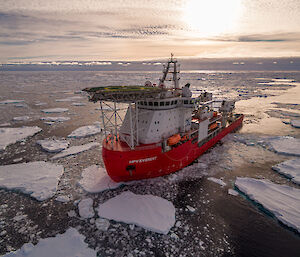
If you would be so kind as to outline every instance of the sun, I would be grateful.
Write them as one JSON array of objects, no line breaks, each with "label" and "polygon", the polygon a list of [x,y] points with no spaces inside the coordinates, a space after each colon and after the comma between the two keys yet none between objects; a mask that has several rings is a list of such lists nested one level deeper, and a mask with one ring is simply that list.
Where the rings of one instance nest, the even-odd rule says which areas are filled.
[{"label": "sun", "polygon": [[242,5],[241,0],[187,0],[183,8],[183,21],[188,29],[192,31],[197,33],[197,36],[211,36],[220,34],[230,32],[236,28],[238,24],[238,20],[242,13]]}]

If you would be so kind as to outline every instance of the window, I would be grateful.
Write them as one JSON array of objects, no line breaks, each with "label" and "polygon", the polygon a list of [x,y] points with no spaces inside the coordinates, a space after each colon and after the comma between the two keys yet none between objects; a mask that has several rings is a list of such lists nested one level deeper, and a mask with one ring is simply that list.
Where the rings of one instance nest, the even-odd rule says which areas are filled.
[{"label": "window", "polygon": [[160,102],[160,106],[164,106],[164,102]]},{"label": "window", "polygon": [[149,106],[153,106],[153,102],[149,102]]},{"label": "window", "polygon": [[144,105],[147,106],[147,102],[145,101],[144,100]]},{"label": "window", "polygon": [[143,105],[143,102],[140,102],[140,105]]},{"label": "window", "polygon": [[174,101],[171,101],[171,105],[175,104],[174,103]]},{"label": "window", "polygon": [[184,100],[184,104],[188,104],[188,100]]},{"label": "window", "polygon": [[175,104],[177,104],[177,100],[175,100]]},{"label": "window", "polygon": [[166,103],[166,106],[169,106],[170,104],[170,102],[168,100]]},{"label": "window", "polygon": [[154,102],[154,106],[158,106],[158,102]]}]

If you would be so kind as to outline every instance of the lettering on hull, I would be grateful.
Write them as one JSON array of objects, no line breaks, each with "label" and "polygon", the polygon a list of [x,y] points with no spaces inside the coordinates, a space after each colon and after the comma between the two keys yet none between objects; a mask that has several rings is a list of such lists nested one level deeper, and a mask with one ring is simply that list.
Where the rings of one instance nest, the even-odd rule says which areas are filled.
[{"label": "lettering on hull", "polygon": [[155,157],[144,158],[146,159],[132,160],[131,161],[130,159],[129,164],[140,163],[148,162],[153,161],[157,159],[157,156],[153,156]]}]

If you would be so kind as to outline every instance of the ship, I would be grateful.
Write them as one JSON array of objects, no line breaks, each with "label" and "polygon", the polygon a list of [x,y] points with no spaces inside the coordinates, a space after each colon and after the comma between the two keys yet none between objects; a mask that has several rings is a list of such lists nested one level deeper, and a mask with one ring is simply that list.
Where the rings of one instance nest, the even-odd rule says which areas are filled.
[{"label": "ship", "polygon": [[242,126],[244,115],[235,113],[235,102],[231,100],[213,99],[212,93],[201,91],[196,97],[192,96],[189,83],[180,88],[179,83],[180,65],[177,60],[172,56],[163,67],[163,73],[157,85],[148,81],[142,86],[116,86],[90,87],[83,90],[88,93],[90,102],[100,102],[101,117],[103,128],[102,157],[107,173],[113,181],[118,182],[152,178],[169,174],[177,171],[191,164],[201,155],[211,148],[229,133],[235,131]]}]

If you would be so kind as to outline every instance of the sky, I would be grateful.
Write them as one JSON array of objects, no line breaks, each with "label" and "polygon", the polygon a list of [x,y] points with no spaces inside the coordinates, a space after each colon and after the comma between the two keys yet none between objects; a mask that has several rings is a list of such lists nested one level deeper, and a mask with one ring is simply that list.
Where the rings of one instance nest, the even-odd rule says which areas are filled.
[{"label": "sky", "polygon": [[294,0],[124,0],[25,0],[0,0],[0,63],[21,62],[56,61],[68,60],[72,61],[119,60],[148,60],[169,57],[171,52],[177,57],[204,57],[208,58],[237,57],[281,57],[300,56],[300,0]]}]

